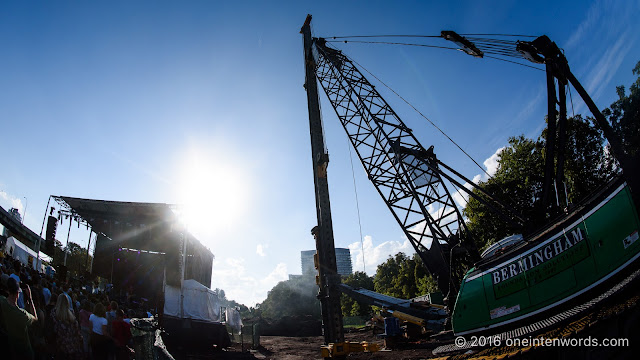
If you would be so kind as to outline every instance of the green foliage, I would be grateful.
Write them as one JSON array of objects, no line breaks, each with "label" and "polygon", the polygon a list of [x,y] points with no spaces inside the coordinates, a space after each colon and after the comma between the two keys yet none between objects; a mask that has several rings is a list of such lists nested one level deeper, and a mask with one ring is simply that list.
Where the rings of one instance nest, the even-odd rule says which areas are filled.
[{"label": "green foliage", "polygon": [[[493,177],[479,185],[501,202],[510,206],[522,215],[527,221],[525,232],[545,222],[547,215],[541,206],[544,168],[546,129],[536,141],[521,136],[509,138],[509,144],[499,155],[497,171]],[[575,203],[583,199],[608,179],[613,174],[612,163],[604,149],[604,137],[590,122],[578,115],[567,119],[565,155],[565,180],[570,203]],[[475,199],[471,198],[464,210],[464,214],[467,218],[469,228],[475,236],[479,249],[484,249],[494,242],[512,234],[521,233],[522,229],[505,222],[492,211]],[[562,188],[558,189],[562,197]]]},{"label": "green foliage", "polygon": [[574,118],[568,119],[567,126],[567,138],[565,170],[565,178],[569,199],[569,203],[575,203],[585,198],[600,186],[604,184],[614,173],[612,165],[613,161],[604,148],[605,140],[601,132],[593,126],[594,120],[590,118],[586,120],[577,114]]},{"label": "green foliage", "polygon": [[436,280],[429,274],[424,265],[421,258],[415,253],[413,259],[415,261],[414,276],[416,280],[417,296],[424,295],[428,293],[438,292],[439,291]]},{"label": "green foliage", "polygon": [[[353,316],[369,316],[373,313],[371,306],[357,302],[345,294],[341,294],[341,306],[342,312],[344,317]],[[373,278],[368,276],[366,273],[357,271],[349,276],[344,277],[342,281],[343,283],[355,288],[361,288],[370,290],[374,290],[374,283]]]},{"label": "green foliage", "polygon": [[[488,180],[478,184],[499,201],[512,207],[529,219],[533,218],[533,222],[538,222],[543,215],[535,212],[537,203],[540,199],[542,191],[543,171],[543,150],[544,144],[541,140],[536,141],[521,136],[509,138],[509,145],[499,155],[498,168],[494,176]],[[493,212],[474,198],[470,198],[468,203],[463,212],[468,219],[469,230],[475,235],[480,250],[495,241],[520,230],[506,223]],[[476,189],[474,193],[480,193]]]},{"label": "green foliage", "polygon": [[240,313],[242,317],[251,317],[252,315],[251,310],[246,306],[235,301],[236,300],[231,300],[227,299],[224,290],[219,288],[213,290],[217,297],[220,303],[220,306],[224,307],[233,308],[238,308]]},{"label": "green foliage", "polygon": [[[356,272],[343,278],[342,282],[355,288],[363,288],[399,298],[408,299],[428,293],[437,291],[436,281],[428,274],[420,258],[416,255],[409,257],[403,253],[399,253],[378,266],[375,277],[371,277],[363,272]],[[311,315],[319,319],[321,315],[320,303],[316,297],[318,288],[314,281],[313,277],[300,277],[278,283],[275,287],[270,290],[266,299],[255,307],[247,310],[254,316],[260,315],[266,318],[276,319],[286,316],[294,316]],[[357,302],[342,293],[341,298],[341,308],[344,317],[368,317],[374,312],[374,308],[368,305]]]},{"label": "green foliage", "polygon": [[621,139],[624,147],[628,154],[637,157],[640,153],[640,60],[633,69],[633,74],[639,76],[630,87],[628,96],[625,91],[625,87],[621,85],[617,87],[618,100],[613,103],[609,108],[604,110],[603,113],[608,119],[613,129]]},{"label": "green foliage", "polygon": [[[92,256],[87,254],[87,249],[73,242],[69,242],[67,248],[67,258],[66,262],[68,270],[70,273],[77,276],[83,274],[89,269],[89,265],[92,261]],[[61,242],[56,239],[53,260],[53,266],[64,265],[65,252]]]},{"label": "green foliage", "polygon": [[266,318],[277,319],[286,316],[311,315],[319,319],[320,317],[320,303],[317,299],[318,288],[312,277],[302,277],[280,282],[269,291],[266,299],[259,306],[262,316]]},{"label": "green foliage", "polygon": [[384,263],[378,266],[374,280],[375,291],[380,293],[399,298],[408,299],[425,294],[429,292],[437,291],[436,281],[427,272],[418,255],[414,253],[413,257],[409,257],[403,253],[397,253],[395,256],[391,257]]}]

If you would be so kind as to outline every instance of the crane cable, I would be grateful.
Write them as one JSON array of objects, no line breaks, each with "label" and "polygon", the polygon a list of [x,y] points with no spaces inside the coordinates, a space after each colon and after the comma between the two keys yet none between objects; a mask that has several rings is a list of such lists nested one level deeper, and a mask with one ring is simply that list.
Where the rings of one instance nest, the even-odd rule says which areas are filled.
[{"label": "crane cable", "polygon": [[[487,180],[493,178],[476,160],[463,149],[450,137],[432,121],[412,104],[388,85],[371,72],[361,64],[349,57],[345,55],[350,61],[358,65],[362,69],[369,74],[378,81],[390,91],[403,101],[410,107],[426,120],[443,135],[453,144],[466,156],[487,176]],[[504,191],[503,186],[499,186],[500,190]],[[459,190],[456,188],[458,192]],[[468,203],[469,202],[465,200]]]},{"label": "crane cable", "polygon": [[[333,41],[329,40],[326,42],[331,43],[339,42],[342,43],[354,43],[373,44],[394,45],[398,45],[433,48],[449,50],[464,51],[459,48],[453,47],[449,47],[433,45],[409,43],[395,42],[373,41],[348,41],[346,40],[338,41],[337,40]],[[523,59],[523,57],[514,53],[509,52],[508,48],[500,49],[489,49],[478,45],[478,48],[487,53],[493,55]],[[485,55],[484,57],[507,62],[541,71],[546,71],[543,69],[537,68],[537,67],[509,60],[500,58],[493,56]]]},{"label": "crane cable", "polygon": [[362,232],[361,219],[359,207],[359,201],[356,183],[352,152],[351,149],[351,144],[347,136],[347,146],[349,150],[351,167],[353,182],[355,196],[358,221],[360,237],[362,257],[363,263],[363,272],[367,273],[366,272],[365,256],[364,249],[363,237]]},{"label": "crane cable", "polygon": [[[522,55],[515,48],[517,41],[511,40],[480,37],[473,36],[493,36],[526,37],[534,38],[536,36],[528,35],[500,34],[460,34],[468,36],[467,39],[475,44],[477,48],[487,54],[485,57],[493,59],[507,62],[541,71],[546,70],[529,65],[496,57],[496,56],[509,57],[520,59],[524,59]],[[451,50],[464,51],[459,48],[434,45],[401,42],[349,40],[335,40],[337,39],[368,38],[442,38],[442,35],[355,35],[351,36],[333,36],[328,38],[327,42],[359,43],[372,44],[401,45],[408,46],[425,47]]]},{"label": "crane cable", "polygon": [[373,77],[389,90],[397,96],[415,111],[422,117],[425,119],[435,128],[442,134],[452,143],[463,153],[480,169],[490,178],[492,177],[485,169],[480,166],[476,160],[472,157],[463,149],[450,137],[432,121],[412,104],[398,93],[390,87],[384,82],[359,63],[353,59],[349,58],[349,60],[356,64],[365,71]]},{"label": "crane cable", "polygon": [[[427,38],[442,38],[441,34],[436,35],[362,35],[340,36],[336,36],[326,37],[329,38],[335,39],[342,38],[360,38],[383,37],[404,37]],[[506,34],[459,34],[465,36],[495,36],[518,37],[526,37],[535,38],[538,36],[530,35]],[[503,41],[508,41],[507,39]]]},{"label": "crane cable", "polygon": [[433,45],[422,44],[408,43],[394,42],[374,41],[350,41],[346,40],[338,41],[333,41],[327,40],[327,42],[331,42],[331,43],[335,42],[348,43],[356,43],[375,44],[398,45],[415,46],[420,47],[424,47],[444,49],[460,51],[460,49],[458,48]]}]

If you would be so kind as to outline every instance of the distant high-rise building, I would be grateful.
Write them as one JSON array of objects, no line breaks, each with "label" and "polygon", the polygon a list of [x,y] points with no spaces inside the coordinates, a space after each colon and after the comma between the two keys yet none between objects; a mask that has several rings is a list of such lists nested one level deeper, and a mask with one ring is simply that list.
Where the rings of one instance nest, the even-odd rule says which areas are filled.
[{"label": "distant high-rise building", "polygon": [[301,251],[301,266],[302,274],[303,276],[307,276],[313,274],[315,274],[316,271],[314,265],[314,256],[316,252],[316,250],[308,250],[306,251]]},{"label": "distant high-rise building", "polygon": [[338,274],[343,275],[348,275],[352,274],[352,264],[350,252],[349,248],[335,248],[337,267]]},{"label": "distant high-rise building", "polygon": [[[348,248],[335,248],[337,270],[338,274],[343,275],[348,275],[352,274],[352,265],[350,251]],[[301,261],[302,275],[311,275],[316,273],[313,260],[316,250],[309,250],[305,251],[301,251]]]}]

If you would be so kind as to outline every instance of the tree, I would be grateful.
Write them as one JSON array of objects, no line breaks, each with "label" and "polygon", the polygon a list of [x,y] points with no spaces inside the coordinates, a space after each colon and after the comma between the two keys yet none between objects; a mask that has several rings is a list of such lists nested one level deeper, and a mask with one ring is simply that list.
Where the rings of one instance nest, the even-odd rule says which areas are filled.
[{"label": "tree", "polygon": [[217,297],[219,301],[220,306],[231,308],[238,308],[240,313],[243,317],[247,316],[251,316],[251,310],[246,306],[237,302],[234,300],[230,300],[226,298],[225,290],[216,287],[213,291]]},{"label": "tree", "polygon": [[628,154],[632,156],[636,156],[640,155],[640,60],[631,72],[638,76],[635,81],[630,87],[629,95],[626,95],[625,88],[622,84],[616,88],[618,97],[620,97],[608,108],[603,110],[603,114],[607,117],[613,129],[621,139],[624,147]]},{"label": "tree", "polygon": [[416,280],[417,295],[423,295],[439,291],[436,281],[427,270],[423,263],[421,258],[415,253],[413,259],[415,263],[414,273],[414,277]]},{"label": "tree", "polygon": [[[499,154],[498,168],[494,176],[479,185],[501,202],[512,207],[526,220],[524,229],[504,221],[474,198],[471,198],[463,211],[468,220],[468,227],[475,237],[479,249],[484,249],[492,243],[509,235],[531,231],[548,221],[548,215],[542,206],[543,168],[543,161],[545,157],[545,147],[546,129],[535,141],[522,136],[509,138],[509,145]],[[574,204],[583,199],[608,180],[614,172],[611,159],[604,147],[605,139],[599,130],[581,116],[577,116],[567,119],[565,153],[565,182],[569,203]],[[562,186],[558,184],[558,191],[562,204],[564,190]]]},{"label": "tree", "polygon": [[[341,294],[341,307],[343,316],[369,316],[372,312],[371,306],[357,302],[345,294]],[[356,272],[343,278],[343,283],[355,288],[361,288],[374,291],[374,282],[373,278],[368,276],[365,272],[356,271]]]},{"label": "tree", "polygon": [[[542,154],[543,142],[530,140],[522,136],[509,138],[509,146],[502,150],[498,159],[498,168],[494,176],[485,181],[478,184],[486,191],[491,194],[499,201],[510,206],[522,214],[524,218],[533,218],[537,223],[541,215],[533,211],[541,196],[542,190],[543,159]],[[470,198],[463,212],[467,218],[469,230],[474,234],[479,249],[486,248],[490,243],[521,230],[513,224],[506,223],[492,211],[474,198]],[[480,195],[478,191],[474,190],[476,194]]]},{"label": "tree", "polygon": [[415,253],[411,258],[401,252],[391,257],[384,263],[378,266],[374,280],[375,291],[380,293],[399,298],[406,299],[410,299],[431,292],[436,291],[437,287],[435,281],[427,272],[419,256]]},{"label": "tree", "polygon": [[[67,267],[69,271],[78,275],[83,274],[88,270],[88,266],[91,262],[91,254],[87,260],[87,249],[83,248],[79,245],[70,241],[67,247]],[[61,256],[61,260],[64,261],[64,252]]]},{"label": "tree", "polygon": [[569,197],[569,203],[576,203],[590,195],[596,189],[608,181],[615,172],[613,168],[613,160],[608,152],[605,151],[605,140],[601,132],[593,124],[596,122],[591,118],[583,119],[581,114],[567,120],[567,145],[565,149],[566,154],[565,173],[565,180]]},{"label": "tree", "polygon": [[267,318],[276,319],[285,316],[299,316],[310,315],[320,320],[320,303],[316,297],[319,289],[311,277],[302,277],[280,282],[269,291],[266,299],[259,306],[262,316]]},{"label": "tree", "polygon": [[[89,266],[92,262],[92,255],[87,255],[87,249],[80,246],[80,245],[73,242],[69,242],[66,247],[66,265],[69,272],[77,276],[83,274],[89,270]],[[55,240],[54,244],[53,265],[58,266],[63,265],[65,261],[65,248],[59,240]]]}]

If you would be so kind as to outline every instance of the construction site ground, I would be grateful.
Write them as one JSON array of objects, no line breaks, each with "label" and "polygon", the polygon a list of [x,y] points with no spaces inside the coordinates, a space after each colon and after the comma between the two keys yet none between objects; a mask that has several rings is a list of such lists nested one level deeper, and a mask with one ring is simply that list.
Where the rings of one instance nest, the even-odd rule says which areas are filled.
[{"label": "construction site ground", "polygon": [[[241,344],[235,344],[230,348],[220,351],[216,351],[209,354],[188,354],[181,356],[177,354],[173,354],[176,360],[189,359],[225,359],[232,360],[265,359],[292,360],[321,359],[320,350],[323,340],[323,336],[303,337],[271,336],[261,336],[259,349],[252,349],[246,344],[243,350]],[[403,348],[391,350],[384,349],[384,340],[373,334],[372,330],[350,332],[345,335],[345,341],[360,342],[364,341],[377,343],[382,350],[374,353],[351,353],[347,359],[392,359],[396,360],[409,359],[423,359],[432,357],[431,350],[426,348],[422,345],[416,345],[424,348]]]},{"label": "construction site ground", "polygon": [[[440,344],[432,340],[423,339],[416,341],[400,340],[390,349],[385,348],[385,341],[371,330],[353,331],[345,335],[346,341],[359,343],[365,341],[378,344],[381,350],[373,353],[350,353],[346,359],[392,359],[396,360],[437,358],[443,360],[484,359],[537,359],[541,358],[586,359],[637,359],[637,349],[640,342],[640,332],[637,327],[640,322],[640,307],[636,306],[639,298],[635,297],[613,307],[607,307],[544,334],[546,338],[583,338],[592,337],[597,339],[612,338],[624,338],[629,340],[626,346],[608,347],[587,347],[583,346],[571,347],[517,347],[505,346],[463,351],[456,353],[434,355],[432,351]],[[323,336],[260,336],[260,346],[256,349],[251,349],[249,344],[242,345],[237,343],[226,349],[211,351],[206,353],[172,354],[176,360],[199,359],[226,359],[230,360],[269,359],[293,360],[312,359],[321,359],[320,348],[323,342]]]},{"label": "construction site ground", "polygon": [[[638,359],[637,350],[640,345],[640,290],[635,283],[601,304],[573,319],[560,323],[533,336],[533,338],[542,337],[546,339],[597,339],[601,341],[605,339],[614,339],[625,340],[626,344],[606,347],[582,345],[574,346],[505,346],[465,349],[456,352],[434,355],[432,351],[443,343],[423,338],[412,342],[401,337],[395,339],[393,343],[379,336],[380,328],[375,334],[369,326],[359,330],[353,329],[345,334],[345,341],[359,343],[364,341],[378,344],[382,351],[371,353],[351,353],[346,359],[418,359],[437,358],[441,360],[492,359],[538,359],[542,358],[583,359]],[[286,360],[321,359],[320,348],[323,342],[323,336],[260,336],[260,346],[251,350],[251,345],[235,343],[227,349],[210,351],[203,353],[172,353],[176,360],[197,359],[278,359]]]}]

